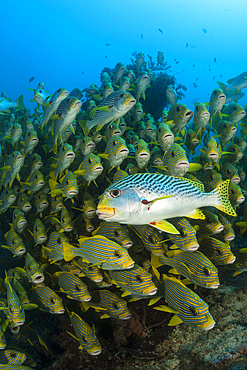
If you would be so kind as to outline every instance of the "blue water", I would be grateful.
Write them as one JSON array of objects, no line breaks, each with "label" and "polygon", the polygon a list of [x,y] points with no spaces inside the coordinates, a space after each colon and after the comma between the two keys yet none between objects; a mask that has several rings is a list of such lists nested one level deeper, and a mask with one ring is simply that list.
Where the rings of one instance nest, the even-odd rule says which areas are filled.
[{"label": "blue water", "polygon": [[[177,82],[185,85],[188,89],[182,102],[192,109],[194,101],[208,102],[212,90],[217,86],[217,79],[224,82],[246,70],[245,36],[247,32],[246,16],[247,12],[247,2],[242,0],[235,2],[231,0],[172,1],[158,0],[149,1],[143,0],[49,0],[37,1],[21,0],[0,1],[0,32],[1,36],[0,79],[0,92],[4,91],[14,100],[23,93],[25,105],[34,110],[37,104],[28,102],[34,97],[28,86],[36,89],[38,82],[42,81],[51,95],[57,88],[65,88],[70,91],[76,87],[83,89],[93,83],[100,85],[100,73],[104,67],[114,68],[117,62],[129,64],[132,51],[143,52],[146,58],[148,54],[156,57],[159,50],[164,51],[165,59],[171,66],[170,74],[176,74]],[[247,102],[246,95],[239,102],[243,107]],[[28,82],[31,77],[36,77],[32,83]],[[197,88],[193,88],[193,83],[197,83]],[[174,59],[180,61],[176,65]]]}]

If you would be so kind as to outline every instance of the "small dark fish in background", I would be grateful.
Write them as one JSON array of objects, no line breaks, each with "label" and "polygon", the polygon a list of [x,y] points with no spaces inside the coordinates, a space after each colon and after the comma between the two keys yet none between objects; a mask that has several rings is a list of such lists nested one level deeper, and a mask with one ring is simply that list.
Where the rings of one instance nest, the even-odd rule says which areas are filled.
[{"label": "small dark fish in background", "polygon": [[206,33],[207,33],[207,30],[204,28],[202,28],[203,32]]},{"label": "small dark fish in background", "polygon": [[163,32],[160,28],[157,30],[163,34]]},{"label": "small dark fish in background", "polygon": [[215,76],[214,75],[213,80],[215,80]]},{"label": "small dark fish in background", "polygon": [[107,56],[104,57],[107,58]]},{"label": "small dark fish in background", "polygon": [[196,78],[196,82],[198,79],[199,78]]},{"label": "small dark fish in background", "polygon": [[222,75],[220,75],[220,78],[222,78]]},{"label": "small dark fish in background", "polygon": [[84,75],[84,72],[82,72],[82,75]]},{"label": "small dark fish in background", "polygon": [[217,63],[216,58],[214,58],[214,62]]},{"label": "small dark fish in background", "polygon": [[141,38],[143,39],[143,34],[141,34]]},{"label": "small dark fish in background", "polygon": [[196,64],[193,64],[193,68],[195,65]]},{"label": "small dark fish in background", "polygon": [[178,64],[180,62],[178,61],[177,60],[175,64]]},{"label": "small dark fish in background", "polygon": [[186,43],[186,49],[188,47],[188,43]]},{"label": "small dark fish in background", "polygon": [[35,78],[36,77],[32,77],[29,79],[29,83],[33,81]]},{"label": "small dark fish in background", "polygon": [[197,86],[197,84],[195,83],[193,83],[194,88],[198,87]]},{"label": "small dark fish in background", "polygon": [[106,46],[110,46],[109,42],[108,44],[107,42]]},{"label": "small dark fish in background", "polygon": [[211,70],[211,68],[209,68],[209,73]]},{"label": "small dark fish in background", "polygon": [[176,57],[174,60],[175,63],[176,59]]}]

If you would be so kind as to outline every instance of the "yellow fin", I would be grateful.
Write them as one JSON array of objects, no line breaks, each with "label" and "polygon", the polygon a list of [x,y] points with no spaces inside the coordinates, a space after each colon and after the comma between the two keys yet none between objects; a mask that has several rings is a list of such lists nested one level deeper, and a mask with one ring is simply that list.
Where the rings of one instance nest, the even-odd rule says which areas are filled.
[{"label": "yellow fin", "polygon": [[201,164],[197,163],[190,163],[189,165],[188,172],[198,171],[201,170],[202,166]]},{"label": "yellow fin", "polygon": [[150,299],[149,304],[148,302],[148,306],[150,306],[158,302],[161,298],[162,297],[158,297]]},{"label": "yellow fin", "polygon": [[175,275],[179,275],[179,272],[174,268],[173,268],[168,271],[168,272]]},{"label": "yellow fin", "polygon": [[184,285],[192,284],[191,280],[189,279],[183,279],[182,282]]},{"label": "yellow fin", "polygon": [[202,211],[199,209],[194,209],[196,210],[192,212],[194,213],[191,213],[184,216],[190,218],[195,219],[202,219],[204,220],[206,218]]},{"label": "yellow fin", "polygon": [[131,293],[127,291],[125,291],[121,296],[121,297],[125,297],[126,296],[131,295]]},{"label": "yellow fin", "polygon": [[164,305],[159,305],[161,306],[154,307],[154,309],[161,311],[172,313],[173,313],[177,314],[178,312],[168,306]]},{"label": "yellow fin", "polygon": [[99,318],[102,319],[109,318],[110,316],[106,314],[104,314]]},{"label": "yellow fin", "polygon": [[233,278],[234,277],[242,273],[244,271],[237,271],[233,274]]},{"label": "yellow fin", "polygon": [[180,234],[179,232],[172,224],[165,220],[161,220],[163,221],[154,221],[149,223],[149,225],[154,227],[162,231],[167,232],[171,234]]},{"label": "yellow fin", "polygon": [[218,195],[218,204],[215,204],[214,206],[221,211],[231,216],[237,216],[237,215],[230,202],[229,197],[228,191],[230,179],[226,180],[222,183],[217,186],[212,192]]},{"label": "yellow fin", "polygon": [[180,324],[184,322],[176,315],[174,315],[170,321],[169,320],[168,326],[175,326]]}]

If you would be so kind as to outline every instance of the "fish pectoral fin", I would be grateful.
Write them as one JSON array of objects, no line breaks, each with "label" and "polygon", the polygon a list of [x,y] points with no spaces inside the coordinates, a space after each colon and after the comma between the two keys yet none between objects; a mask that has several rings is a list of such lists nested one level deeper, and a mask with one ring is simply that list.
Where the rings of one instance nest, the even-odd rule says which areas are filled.
[{"label": "fish pectoral fin", "polygon": [[237,271],[233,274],[233,278],[234,277],[242,273],[244,271]]},{"label": "fish pectoral fin", "polygon": [[173,268],[168,271],[168,272],[175,275],[179,275],[180,273],[174,268]]},{"label": "fish pectoral fin", "polygon": [[203,220],[205,219],[205,215],[203,213],[200,209],[196,209],[194,210],[188,214],[187,213],[184,217],[192,218],[193,219],[203,219]]},{"label": "fish pectoral fin", "polygon": [[201,170],[202,166],[201,164],[197,163],[190,163],[189,166],[187,173],[188,172],[198,171]]},{"label": "fish pectoral fin", "polygon": [[162,221],[154,221],[149,223],[149,225],[154,227],[158,229],[159,230],[172,234],[180,234],[179,232],[172,224],[165,220],[160,220]]},{"label": "fish pectoral fin", "polygon": [[131,293],[127,291],[125,291],[121,296],[121,297],[125,297],[131,295]]},{"label": "fish pectoral fin", "polygon": [[162,297],[157,297],[150,299],[150,300],[148,304],[148,306],[150,306],[158,302],[161,298]]},{"label": "fish pectoral fin", "polygon": [[178,312],[168,306],[164,305],[159,305],[161,306],[154,307],[154,309],[161,311],[172,313],[177,314]]},{"label": "fish pectoral fin", "polygon": [[110,316],[106,314],[104,314],[99,318],[102,319],[109,318]]},{"label": "fish pectoral fin", "polygon": [[186,278],[187,279],[183,279],[182,282],[184,285],[188,285],[193,283],[192,282],[191,280]]},{"label": "fish pectoral fin", "polygon": [[27,305],[23,306],[24,310],[31,310],[35,309],[39,307],[38,305],[33,303],[28,303],[30,304],[25,304]]},{"label": "fish pectoral fin", "polygon": [[153,254],[151,254],[151,265],[157,269],[159,267],[163,265],[164,264],[161,264],[159,260],[159,256],[157,256]]},{"label": "fish pectoral fin", "polygon": [[169,320],[168,326],[175,326],[180,324],[183,323],[182,319],[181,319],[176,315],[174,315],[170,321]]}]

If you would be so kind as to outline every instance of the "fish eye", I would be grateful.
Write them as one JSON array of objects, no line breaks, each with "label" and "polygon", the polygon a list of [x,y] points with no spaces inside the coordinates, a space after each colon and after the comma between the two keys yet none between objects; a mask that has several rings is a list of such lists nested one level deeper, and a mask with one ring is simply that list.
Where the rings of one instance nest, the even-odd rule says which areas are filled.
[{"label": "fish eye", "polygon": [[6,194],[10,193],[9,192],[9,190],[6,190]]},{"label": "fish eye", "polygon": [[154,240],[152,236],[150,234],[148,237],[149,243],[150,241],[153,245],[154,241]]},{"label": "fish eye", "polygon": [[137,282],[141,283],[143,280],[141,276],[137,275],[136,278]]},{"label": "fish eye", "polygon": [[223,251],[220,249],[219,249],[216,251],[218,255],[223,255]]},{"label": "fish eye", "polygon": [[30,265],[28,265],[26,266],[27,270],[29,270],[30,272],[31,268]]},{"label": "fish eye", "polygon": [[39,194],[38,198],[41,199],[41,196]]},{"label": "fish eye", "polygon": [[116,141],[114,139],[113,143],[114,147],[116,145]]},{"label": "fish eye", "polygon": [[198,314],[198,310],[194,307],[190,306],[190,312],[191,312],[193,316],[197,316]]},{"label": "fish eye", "polygon": [[65,182],[67,186],[69,183],[69,181],[67,180]]},{"label": "fish eye", "polygon": [[214,95],[217,94],[217,90],[216,89],[213,93]]},{"label": "fish eye", "polygon": [[64,218],[62,216],[61,220],[64,224]]},{"label": "fish eye", "polygon": [[229,175],[231,173],[230,169],[228,169],[227,172]]},{"label": "fish eye", "polygon": [[234,110],[237,110],[237,107],[235,105]]},{"label": "fish eye", "polygon": [[29,132],[28,135],[29,136],[32,134]]},{"label": "fish eye", "polygon": [[89,165],[90,164],[92,163],[92,159],[90,157],[88,160]]},{"label": "fish eye", "polygon": [[12,156],[14,157],[15,155],[13,152]]},{"label": "fish eye", "polygon": [[60,243],[62,242],[61,238],[57,238],[57,242]]},{"label": "fish eye", "polygon": [[116,198],[120,196],[121,195],[121,191],[119,189],[115,189],[110,192],[111,197]]},{"label": "fish eye", "polygon": [[22,201],[25,199],[22,197],[21,200]]},{"label": "fish eye", "polygon": [[224,125],[224,128],[228,127],[227,126],[226,122]]},{"label": "fish eye", "polygon": [[210,269],[208,267],[204,267],[204,272],[206,276],[210,276]]},{"label": "fish eye", "polygon": [[125,95],[123,92],[120,96],[120,98],[123,98]]},{"label": "fish eye", "polygon": [[35,178],[38,179],[38,175],[36,175]]},{"label": "fish eye", "polygon": [[83,337],[82,336],[81,340],[86,343],[87,343],[87,340]]},{"label": "fish eye", "polygon": [[176,110],[178,113],[180,111],[181,107],[177,107]]},{"label": "fish eye", "polygon": [[161,128],[159,128],[158,131],[161,132]]},{"label": "fish eye", "polygon": [[114,302],[113,305],[114,308],[117,309],[119,308],[117,304],[117,303]]},{"label": "fish eye", "polygon": [[62,89],[58,89],[58,92],[62,91],[60,90]]},{"label": "fish eye", "polygon": [[91,271],[93,271],[93,267],[91,266],[90,266],[87,268]]},{"label": "fish eye", "polygon": [[54,303],[56,302],[54,298],[51,298],[50,301],[52,304],[56,304]]},{"label": "fish eye", "polygon": [[120,258],[121,258],[121,254],[117,251],[115,251],[114,254],[115,257]]},{"label": "fish eye", "polygon": [[116,230],[115,229],[114,234],[116,237],[120,235],[119,234],[118,230]]},{"label": "fish eye", "polygon": [[37,227],[35,226],[33,230],[35,231],[33,232],[37,232]]},{"label": "fish eye", "polygon": [[63,147],[63,151],[67,148]]},{"label": "fish eye", "polygon": [[199,109],[199,107],[197,105],[195,109],[196,109],[197,112]]},{"label": "fish eye", "polygon": [[15,219],[17,216],[15,213],[14,215]]},{"label": "fish eye", "polygon": [[13,352],[9,353],[9,355],[11,358],[15,358],[16,356],[17,355]]},{"label": "fish eye", "polygon": [[113,127],[112,123],[109,127],[111,130]]},{"label": "fish eye", "polygon": [[212,181],[214,179],[213,175],[211,175],[210,178]]},{"label": "fish eye", "polygon": [[171,153],[172,157],[175,157],[175,152],[173,150]]}]

